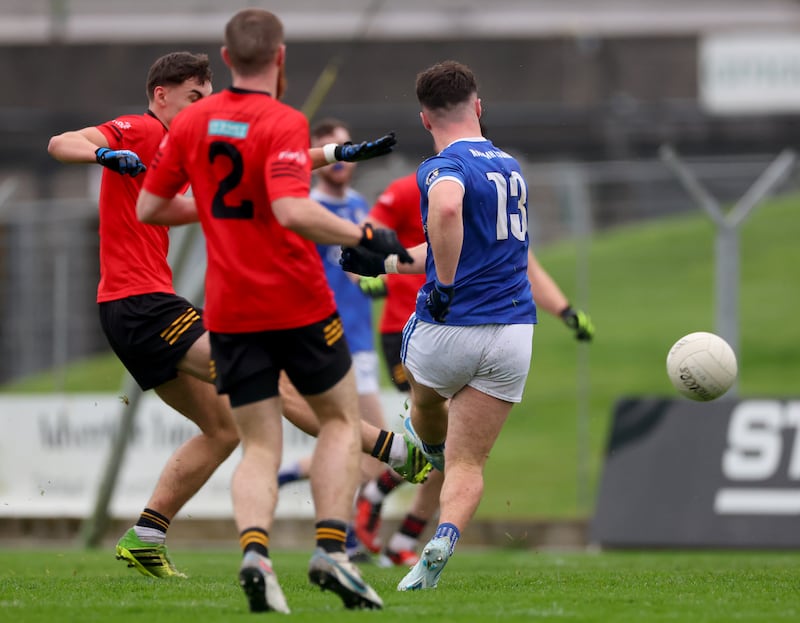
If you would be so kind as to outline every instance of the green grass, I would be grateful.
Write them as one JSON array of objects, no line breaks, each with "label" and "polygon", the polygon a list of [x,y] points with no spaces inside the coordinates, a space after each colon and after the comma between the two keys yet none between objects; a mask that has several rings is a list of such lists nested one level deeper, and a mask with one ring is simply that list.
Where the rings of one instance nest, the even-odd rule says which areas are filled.
[{"label": "green grass", "polygon": [[72,362],[64,368],[33,375],[16,380],[0,387],[0,394],[17,393],[43,393],[64,391],[76,393],[81,392],[97,392],[114,393],[120,390],[125,369],[113,353],[109,352],[104,354],[90,357]]},{"label": "green grass", "polygon": [[[514,410],[489,460],[484,500],[478,511],[479,518],[576,517],[590,514],[593,493],[601,469],[605,439],[614,402],[623,395],[676,396],[665,374],[665,356],[671,344],[684,334],[699,330],[713,330],[713,262],[714,228],[703,212],[694,215],[639,224],[596,234],[589,247],[589,300],[578,302],[589,311],[598,329],[592,346],[579,345],[558,320],[542,313],[536,330],[532,368],[524,401]],[[794,273],[800,264],[800,197],[795,195],[777,199],[756,209],[742,227],[740,304],[741,342],[739,357],[741,396],[796,396],[800,367],[800,324],[797,320],[800,293]],[[111,355],[72,365],[64,374],[66,391],[118,391],[123,369]],[[568,294],[576,293],[576,246],[569,241],[537,250],[539,258]],[[54,375],[44,375],[5,387],[1,391],[53,391]],[[579,417],[586,417],[589,433],[588,476],[580,471]],[[580,497],[585,485],[590,495]]]},{"label": "green grass", "polygon": [[[295,621],[336,623],[357,620],[379,620],[383,623],[406,623],[410,620],[463,623],[492,621],[513,622],[552,620],[612,622],[690,621],[694,623],[742,621],[797,621],[800,613],[796,579],[800,576],[800,558],[795,554],[758,552],[551,554],[506,550],[487,552],[459,550],[448,565],[436,590],[401,594],[394,589],[405,570],[365,567],[364,576],[383,597],[386,609],[379,613],[345,611],[337,597],[311,587],[306,581],[307,554],[277,550],[272,557]],[[239,556],[238,552],[173,551],[173,558],[191,577],[187,580],[150,580],[114,561],[109,551],[8,551],[0,552],[0,620],[18,623],[83,622],[121,623],[155,621],[211,623],[254,620],[236,581]]]},{"label": "green grass", "polygon": [[[545,315],[536,330],[532,369],[523,403],[514,410],[489,460],[484,500],[478,514],[483,517],[578,516],[589,514],[592,508],[579,503],[578,414],[585,403],[590,434],[589,491],[594,491],[599,476],[607,431],[615,400],[624,395],[677,396],[664,373],[667,349],[682,335],[696,330],[714,330],[713,271],[714,228],[704,213],[693,216],[646,223],[594,235],[589,252],[589,300],[584,303],[598,328],[594,341],[584,354],[556,319]],[[793,269],[800,264],[800,196],[788,196],[756,209],[742,227],[740,312],[741,330],[739,396],[797,396],[800,373],[800,328],[795,311],[800,304],[800,289]],[[568,242],[539,250],[540,260],[568,294],[575,292],[576,248]],[[585,354],[586,368],[579,362]]]}]

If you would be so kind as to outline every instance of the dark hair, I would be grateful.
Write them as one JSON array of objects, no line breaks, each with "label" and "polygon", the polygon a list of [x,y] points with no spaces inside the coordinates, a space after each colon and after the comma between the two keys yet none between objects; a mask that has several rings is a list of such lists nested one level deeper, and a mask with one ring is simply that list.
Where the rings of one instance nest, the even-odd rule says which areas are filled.
[{"label": "dark hair", "polygon": [[477,80],[469,67],[456,61],[448,60],[436,64],[418,74],[416,80],[416,95],[421,106],[431,110],[449,109],[467,101],[477,92]]},{"label": "dark hair", "polygon": [[212,77],[208,56],[204,54],[198,54],[182,51],[168,54],[161,57],[154,62],[148,73],[146,84],[146,91],[148,100],[152,100],[155,88],[159,86],[176,86],[194,77],[200,83],[210,82]]},{"label": "dark hair", "polygon": [[345,130],[349,133],[350,129],[346,123],[335,118],[329,117],[320,120],[313,125],[310,131],[311,140],[319,140],[320,138],[334,133],[336,129],[341,128]]},{"label": "dark hair", "polygon": [[266,65],[272,61],[284,40],[283,25],[277,16],[265,10],[259,9],[243,9],[235,14],[225,26],[224,44],[227,49],[232,67],[238,73],[245,76],[252,75],[262,70]]}]

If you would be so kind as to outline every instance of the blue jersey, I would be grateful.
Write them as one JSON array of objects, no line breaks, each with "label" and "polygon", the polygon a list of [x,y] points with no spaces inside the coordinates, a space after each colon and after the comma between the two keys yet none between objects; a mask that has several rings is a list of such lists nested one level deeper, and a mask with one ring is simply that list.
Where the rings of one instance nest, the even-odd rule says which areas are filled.
[{"label": "blue jersey", "polygon": [[[372,323],[372,300],[363,293],[359,287],[341,267],[339,263],[341,248],[337,245],[317,245],[323,264],[328,282],[333,292],[337,308],[342,320],[345,336],[351,352],[374,351]],[[349,190],[344,198],[332,197],[312,188],[311,197],[342,218],[360,224],[368,214],[369,206],[364,198],[357,192]]]},{"label": "blue jersey", "polygon": [[[456,140],[437,155],[424,161],[417,170],[417,182],[422,194],[421,208],[423,224],[427,240],[428,191],[441,180],[455,181],[464,188],[462,216],[464,237],[454,283],[455,293],[445,325],[507,324],[536,324],[536,311],[527,274],[528,253],[527,188],[518,161],[482,137]],[[429,249],[426,261],[426,283],[418,293],[416,311],[417,317],[428,322],[434,322],[424,303],[436,277],[432,254]]]}]

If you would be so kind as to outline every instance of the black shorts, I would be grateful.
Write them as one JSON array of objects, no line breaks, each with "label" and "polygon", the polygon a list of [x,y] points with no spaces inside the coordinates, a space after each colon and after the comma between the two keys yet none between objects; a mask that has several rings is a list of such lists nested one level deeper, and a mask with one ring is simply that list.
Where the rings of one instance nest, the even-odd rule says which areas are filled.
[{"label": "black shorts", "polygon": [[189,349],[205,331],[202,321],[202,310],[195,307],[185,299],[174,294],[154,293],[133,296],[98,304],[102,328],[112,349],[143,390],[151,389],[175,378],[178,372],[177,365]]},{"label": "black shorts", "polygon": [[236,407],[273,397],[278,395],[278,382],[280,371],[284,370],[301,395],[315,395],[330,389],[346,375],[352,364],[351,356],[343,332],[341,320],[338,312],[322,321],[299,328],[251,333],[210,333],[212,364],[217,389],[220,394],[228,394],[232,406]]},{"label": "black shorts", "polygon": [[406,375],[400,356],[402,339],[402,331],[395,333],[381,333],[381,343],[384,359],[391,379],[396,388],[401,391],[406,392],[410,391],[410,387]]}]

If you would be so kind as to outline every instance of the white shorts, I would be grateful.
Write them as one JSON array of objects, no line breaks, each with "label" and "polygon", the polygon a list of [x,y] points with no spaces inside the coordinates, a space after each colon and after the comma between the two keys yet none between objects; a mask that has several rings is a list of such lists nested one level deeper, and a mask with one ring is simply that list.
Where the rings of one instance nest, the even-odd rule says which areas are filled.
[{"label": "white shorts", "polygon": [[379,361],[376,351],[360,351],[352,354],[353,367],[355,374],[357,391],[359,395],[371,394],[379,392],[379,378],[378,371]]},{"label": "white shorts", "polygon": [[533,330],[533,324],[454,326],[434,324],[419,320],[413,314],[403,331],[402,360],[417,382],[433,389],[443,397],[450,398],[466,385],[481,392],[504,401],[517,403],[521,401],[531,362]]}]

